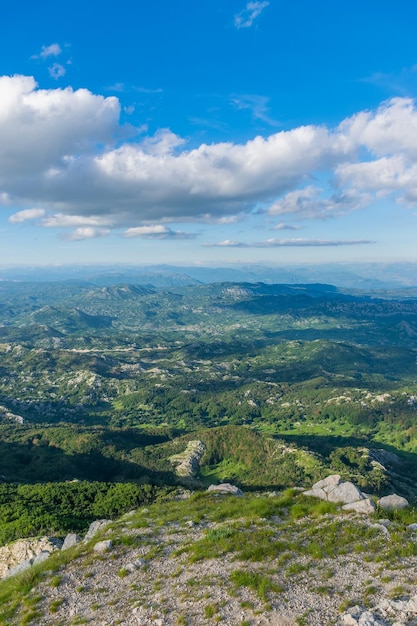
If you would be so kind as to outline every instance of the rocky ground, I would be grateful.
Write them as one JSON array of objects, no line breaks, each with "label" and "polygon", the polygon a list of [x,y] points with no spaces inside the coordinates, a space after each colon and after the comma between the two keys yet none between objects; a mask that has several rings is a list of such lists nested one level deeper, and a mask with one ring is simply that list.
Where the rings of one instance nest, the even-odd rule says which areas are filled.
[{"label": "rocky ground", "polygon": [[[297,625],[417,626],[417,537],[413,511],[393,511],[384,519],[377,513],[366,515],[341,509],[337,504],[312,498],[295,491],[281,494],[232,496],[224,488],[223,493],[196,494],[187,499],[157,504],[131,513],[116,522],[96,522],[81,543],[75,536],[68,537],[63,550],[54,552],[47,560],[3,581],[0,586],[0,624],[68,625],[95,624],[100,626],[203,625],[221,623],[226,626]],[[335,477],[329,477],[324,487],[334,489]]]}]

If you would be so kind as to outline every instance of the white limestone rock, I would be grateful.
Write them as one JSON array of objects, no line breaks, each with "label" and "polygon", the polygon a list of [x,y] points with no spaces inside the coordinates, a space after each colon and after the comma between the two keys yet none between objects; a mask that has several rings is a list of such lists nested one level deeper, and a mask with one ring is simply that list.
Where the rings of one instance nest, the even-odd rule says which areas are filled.
[{"label": "white limestone rock", "polygon": [[77,534],[73,533],[68,533],[70,534],[67,534],[64,540],[61,550],[66,550],[76,545],[81,541],[81,537]]},{"label": "white limestone rock", "polygon": [[237,487],[229,483],[222,483],[217,485],[211,485],[208,487],[207,492],[212,493],[217,493],[227,495],[243,496],[243,492]]},{"label": "white limestone rock", "polygon": [[86,542],[93,538],[96,534],[107,526],[112,523],[112,520],[102,519],[100,520],[96,520],[90,524],[89,528],[84,538],[84,542]]},{"label": "white limestone rock", "polygon": [[407,499],[396,494],[391,494],[391,495],[383,497],[378,500],[378,506],[385,510],[396,510],[405,508],[409,506],[409,503]]},{"label": "white limestone rock", "polygon": [[62,545],[62,541],[57,538],[44,536],[40,538],[31,538],[19,540],[5,546],[0,547],[0,579],[20,564],[28,561],[32,561],[35,556],[43,551],[53,552],[55,550],[60,549]]},{"label": "white limestone rock", "polygon": [[328,492],[328,501],[336,503],[340,502],[346,505],[352,503],[365,499],[362,493],[352,482],[346,481],[348,482],[343,482],[332,488]]},{"label": "white limestone rock", "polygon": [[[356,513],[369,514],[375,512],[376,508],[372,500],[368,499],[362,499],[364,500],[359,500],[343,505],[342,508],[344,510],[358,512]],[[381,530],[388,532],[386,528],[381,525]]]},{"label": "white limestone rock", "polygon": [[103,553],[108,551],[112,548],[113,544],[112,540],[104,540],[98,542],[94,545],[93,550],[98,553]]}]

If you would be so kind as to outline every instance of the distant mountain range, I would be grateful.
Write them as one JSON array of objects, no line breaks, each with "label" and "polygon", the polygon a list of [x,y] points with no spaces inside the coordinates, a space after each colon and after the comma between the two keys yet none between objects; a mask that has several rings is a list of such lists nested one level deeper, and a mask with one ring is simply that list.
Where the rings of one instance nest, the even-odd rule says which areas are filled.
[{"label": "distant mountain range", "polygon": [[255,264],[246,264],[221,267],[153,265],[147,266],[115,265],[101,266],[16,267],[0,268],[0,281],[46,281],[61,280],[89,282],[94,285],[103,286],[118,285],[124,283],[133,283],[159,289],[164,289],[174,286],[189,286],[201,283],[224,282],[254,282],[295,284],[302,283],[330,283],[346,289],[375,290],[417,288],[417,262],[374,263],[339,263],[329,264],[266,266]]}]

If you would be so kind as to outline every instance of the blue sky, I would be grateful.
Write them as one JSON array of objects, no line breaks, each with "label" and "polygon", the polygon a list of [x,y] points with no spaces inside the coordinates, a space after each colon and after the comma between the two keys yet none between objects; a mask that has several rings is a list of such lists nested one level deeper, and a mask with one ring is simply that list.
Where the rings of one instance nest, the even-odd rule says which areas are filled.
[{"label": "blue sky", "polygon": [[23,1],[3,9],[0,46],[0,264],[138,263],[213,264],[247,262],[288,263],[416,260],[417,192],[417,48],[415,34],[417,7],[415,1],[333,0],[254,1],[226,0],[167,0],[72,3]]}]

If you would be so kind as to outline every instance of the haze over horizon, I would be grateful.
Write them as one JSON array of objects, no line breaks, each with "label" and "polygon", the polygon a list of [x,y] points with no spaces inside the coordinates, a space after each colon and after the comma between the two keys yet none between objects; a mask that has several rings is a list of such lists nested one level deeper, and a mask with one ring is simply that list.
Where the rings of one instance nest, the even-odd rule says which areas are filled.
[{"label": "haze over horizon", "polygon": [[414,27],[417,7],[411,0],[338,3],[299,1],[291,4],[276,0],[173,2],[157,0],[151,5],[123,0],[114,8],[92,0],[87,7],[78,0],[64,6],[47,1],[7,6],[0,46],[0,266],[104,263],[198,265],[253,263],[270,264],[297,264],[416,261],[417,187],[417,62]]}]

